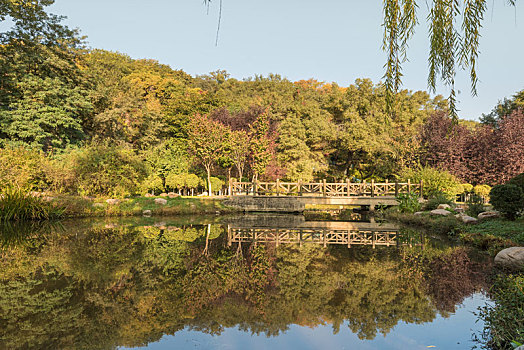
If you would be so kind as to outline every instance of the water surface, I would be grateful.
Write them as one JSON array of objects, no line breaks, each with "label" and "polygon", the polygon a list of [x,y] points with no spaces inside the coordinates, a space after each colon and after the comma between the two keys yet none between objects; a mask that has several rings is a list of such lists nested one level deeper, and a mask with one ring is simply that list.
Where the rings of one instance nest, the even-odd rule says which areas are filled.
[{"label": "water surface", "polygon": [[467,349],[472,347],[471,335],[482,328],[473,312],[487,301],[481,292],[485,287],[484,273],[489,267],[489,262],[475,257],[463,247],[453,247],[415,231],[385,223],[363,222],[310,222],[299,216],[264,216],[165,218],[142,218],[73,220],[56,223],[2,226],[0,246],[0,349],[104,349],[127,348],[174,349],[315,349],[322,348],[345,349]]}]

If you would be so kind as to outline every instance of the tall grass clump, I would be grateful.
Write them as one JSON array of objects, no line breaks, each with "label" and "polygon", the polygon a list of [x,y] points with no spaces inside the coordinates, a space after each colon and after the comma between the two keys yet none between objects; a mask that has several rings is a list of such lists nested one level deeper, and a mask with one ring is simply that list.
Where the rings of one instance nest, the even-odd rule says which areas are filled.
[{"label": "tall grass clump", "polygon": [[44,220],[58,218],[62,216],[64,210],[44,200],[24,191],[18,187],[8,186],[0,191],[0,222],[36,220]]}]

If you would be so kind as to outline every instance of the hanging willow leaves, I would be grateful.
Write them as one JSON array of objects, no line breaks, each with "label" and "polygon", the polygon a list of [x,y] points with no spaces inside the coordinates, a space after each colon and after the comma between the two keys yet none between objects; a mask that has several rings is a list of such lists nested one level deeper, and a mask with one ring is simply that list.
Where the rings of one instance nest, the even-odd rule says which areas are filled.
[{"label": "hanging willow leaves", "polygon": [[[471,86],[471,92],[474,97],[477,93],[478,76],[476,72],[480,34],[484,17],[487,7],[487,0],[434,0],[428,3],[429,13],[427,18],[429,29],[430,50],[428,58],[429,71],[428,76],[428,88],[435,93],[437,81],[441,81],[444,85],[450,89],[449,101],[450,107],[450,114],[457,120],[457,107],[455,83],[455,79],[458,69],[469,71]],[[407,42],[414,33],[414,28],[417,23],[416,10],[418,6],[414,0],[384,0],[384,28],[383,49],[387,55],[386,71],[384,75],[388,107],[391,115],[395,95],[401,85],[402,69],[401,64],[407,60],[406,52]],[[517,0],[507,0],[508,4],[515,6]]]}]

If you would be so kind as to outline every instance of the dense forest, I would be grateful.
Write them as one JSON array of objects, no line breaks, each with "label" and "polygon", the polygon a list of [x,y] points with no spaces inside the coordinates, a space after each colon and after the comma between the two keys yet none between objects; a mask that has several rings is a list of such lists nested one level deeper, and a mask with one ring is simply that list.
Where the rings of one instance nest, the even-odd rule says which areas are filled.
[{"label": "dense forest", "polygon": [[524,170],[524,90],[503,101],[478,122],[464,121],[454,122],[448,115],[448,102],[441,96],[431,97],[427,92],[403,90],[396,94],[391,110],[387,109],[385,88],[382,83],[360,78],[347,87],[312,79],[293,82],[279,75],[259,76],[238,80],[219,70],[205,75],[193,76],[150,59],[136,60],[124,54],[88,48],[78,32],[61,24],[62,18],[46,13],[43,2],[31,5],[8,2],[0,10],[0,18],[14,21],[10,29],[0,34],[0,156],[0,185],[14,184],[33,190],[92,195],[125,195],[211,187],[216,190],[230,178],[303,180],[321,179],[363,181],[401,178],[420,169],[434,168],[451,173],[458,183],[489,184],[503,183]]}]

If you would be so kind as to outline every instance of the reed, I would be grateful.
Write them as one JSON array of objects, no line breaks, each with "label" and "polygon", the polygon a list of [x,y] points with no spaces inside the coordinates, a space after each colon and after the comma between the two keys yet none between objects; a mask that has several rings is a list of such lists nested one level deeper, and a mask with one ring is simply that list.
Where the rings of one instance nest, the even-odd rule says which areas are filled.
[{"label": "reed", "polygon": [[51,203],[24,191],[17,187],[11,186],[1,190],[0,195],[0,222],[38,220],[44,220],[56,218],[60,218],[64,214],[64,209],[56,206]]}]

